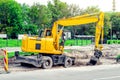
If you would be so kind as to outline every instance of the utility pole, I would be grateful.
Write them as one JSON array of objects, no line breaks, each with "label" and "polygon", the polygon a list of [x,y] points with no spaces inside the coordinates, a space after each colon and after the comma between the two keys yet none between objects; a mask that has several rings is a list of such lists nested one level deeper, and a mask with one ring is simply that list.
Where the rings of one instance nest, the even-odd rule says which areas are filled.
[{"label": "utility pole", "polygon": [[113,9],[112,9],[114,13],[116,9],[116,5],[115,0],[113,0],[112,4],[113,2]]},{"label": "utility pole", "polygon": [[[112,5],[112,9],[114,13],[116,9],[116,4],[115,0],[113,0]],[[113,37],[112,32],[112,26],[113,26],[111,22],[111,32],[110,30],[111,37],[111,41],[112,39],[112,35]]]}]

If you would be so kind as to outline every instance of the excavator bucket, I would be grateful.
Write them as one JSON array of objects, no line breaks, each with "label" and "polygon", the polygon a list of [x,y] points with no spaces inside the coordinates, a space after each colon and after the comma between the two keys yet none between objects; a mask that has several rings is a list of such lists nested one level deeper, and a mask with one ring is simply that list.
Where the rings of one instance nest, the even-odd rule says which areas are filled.
[{"label": "excavator bucket", "polygon": [[99,59],[102,55],[102,52],[101,51],[96,49],[94,53],[94,57],[93,55],[90,60],[87,64],[88,65],[96,65],[98,63]]}]

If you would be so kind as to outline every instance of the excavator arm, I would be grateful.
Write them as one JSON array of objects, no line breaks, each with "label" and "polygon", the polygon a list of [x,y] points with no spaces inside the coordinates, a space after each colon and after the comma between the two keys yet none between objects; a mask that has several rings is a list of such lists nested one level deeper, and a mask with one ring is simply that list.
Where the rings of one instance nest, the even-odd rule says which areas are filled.
[{"label": "excavator arm", "polygon": [[98,61],[99,59],[102,55],[102,51],[103,45],[102,47],[103,39],[104,29],[103,31],[104,26],[103,28],[104,22],[104,13],[102,12],[98,13],[92,14],[81,15],[83,16],[78,16],[70,18],[58,20],[59,21],[54,22],[52,29],[52,34],[54,35],[52,35],[54,40],[53,40],[55,44],[54,45],[56,49],[57,50],[61,50],[63,53],[64,49],[63,51],[64,48],[61,48],[60,43],[59,45],[59,40],[62,35],[63,27],[58,33],[58,25],[60,25],[64,27],[68,27],[77,25],[81,25],[91,23],[96,23],[95,42],[94,56],[92,56],[88,64],[90,64],[95,65]]},{"label": "excavator arm", "polygon": [[99,13],[91,14],[81,15],[83,16],[78,16],[70,18],[65,19],[61,19],[55,22],[54,23],[52,29],[53,38],[56,44],[56,49],[60,48],[59,47],[59,38],[60,38],[62,34],[63,28],[59,31],[59,34],[58,31],[58,25],[65,26],[63,27],[68,27],[76,25],[81,25],[91,23],[96,23],[96,27],[95,40],[95,51],[96,49],[101,51],[102,49],[102,45],[99,44],[100,40],[102,44],[103,40],[103,32],[104,18],[104,13],[102,12]]}]

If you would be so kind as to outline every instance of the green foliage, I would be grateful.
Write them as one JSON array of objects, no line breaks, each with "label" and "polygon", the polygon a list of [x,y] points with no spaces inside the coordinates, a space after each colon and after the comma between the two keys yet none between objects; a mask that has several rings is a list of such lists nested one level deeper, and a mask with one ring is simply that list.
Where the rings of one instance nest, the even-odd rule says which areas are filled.
[{"label": "green foliage", "polygon": [[[61,18],[66,17],[68,13],[68,5],[66,3],[62,2],[59,0],[52,0],[52,2],[50,0],[48,3],[48,9],[51,11],[52,15],[52,23],[57,20]],[[53,4],[51,3],[53,2]]]},{"label": "green foliage", "polygon": [[108,38],[111,36],[108,36],[110,28],[111,28],[111,20],[110,22],[111,13],[105,13],[104,20],[104,36]]},{"label": "green foliage", "polygon": [[[81,13],[83,9],[82,9],[77,5],[73,4],[69,4],[71,5],[68,5],[66,11],[67,11],[66,15],[67,13],[66,17],[71,17],[81,15]],[[76,26],[77,27],[67,27],[64,29],[71,31],[72,35],[71,34],[72,38],[73,38],[75,34],[79,34],[82,33],[83,31],[81,33],[81,30],[80,32],[81,28]]]},{"label": "green foliage", "polygon": [[96,13],[100,12],[100,8],[99,10],[98,6],[89,6],[80,13],[82,14],[87,14]]},{"label": "green foliage", "polygon": [[[81,32],[84,31],[82,34],[87,35],[94,35],[95,33],[95,27],[96,27],[95,23],[89,23],[91,24],[82,25],[81,30]],[[88,7],[84,10],[83,11],[81,14],[87,14],[96,13],[100,12],[100,9],[96,6],[90,6]]]},{"label": "green foliage", "polygon": [[[79,27],[75,27],[75,29],[71,29],[71,31],[74,33],[72,34],[83,35],[94,35],[95,33],[95,25],[96,27],[95,23],[89,23],[91,24],[80,25]],[[100,12],[99,8],[95,6],[90,6],[92,7],[87,7],[87,8],[83,10],[78,8],[79,7],[73,7],[75,8],[77,9],[74,9],[79,11],[79,15],[85,14],[96,13]],[[78,15],[78,12],[77,13]],[[74,12],[74,14],[75,14],[75,13]]]},{"label": "green foliage", "polygon": [[120,39],[120,12],[116,12],[118,13],[113,13],[111,17],[111,24],[112,22],[111,26],[112,24],[112,29],[113,35],[116,35],[117,39]]},{"label": "green foliage", "polygon": [[119,59],[120,59],[120,54],[118,54],[116,58]]},{"label": "green foliage", "polygon": [[[51,27],[53,22],[59,19],[67,17],[75,16],[85,14],[95,13],[100,12],[100,8],[99,10],[98,6],[90,6],[85,9],[80,8],[78,5],[72,4],[68,5],[68,4],[59,0],[55,0],[49,1],[47,5],[42,5],[39,3],[35,3],[31,6],[25,4],[21,5],[19,4],[14,0],[0,0],[0,33],[7,33],[8,37],[11,38],[17,38],[17,35],[20,34],[25,34],[30,32],[32,34],[38,34],[37,30],[38,31],[39,31],[38,29],[50,28]],[[114,35],[118,38],[116,39],[120,39],[120,12],[113,13],[111,12],[107,12],[106,14],[105,12],[104,25],[104,30],[105,36],[106,38],[110,38],[110,31],[112,28],[113,35]],[[77,27],[70,27],[64,28],[71,31],[73,36],[74,34],[83,35],[94,35],[95,33],[95,23],[91,24],[82,25]]]},{"label": "green foliage", "polygon": [[[12,0],[1,0],[0,3],[0,19],[1,23],[0,28],[0,32],[4,32],[3,31],[9,34],[8,35],[8,36],[14,38],[18,37],[16,35],[21,31],[22,25],[21,27],[22,21],[22,15],[21,14],[22,12],[20,4],[19,5],[16,1]],[[9,31],[10,28],[10,33]]]},{"label": "green foliage", "polygon": [[76,16],[80,15],[83,10],[82,8],[81,10],[79,6],[74,4],[70,4],[69,6],[68,4],[68,16]]},{"label": "green foliage", "polygon": [[29,14],[30,19],[31,23],[41,28],[43,28],[47,26],[51,23],[52,17],[51,11],[44,5],[41,5],[37,3],[35,3],[35,4],[31,6]]},{"label": "green foliage", "polygon": [[[28,52],[28,53],[23,52],[19,52],[19,55],[29,56],[30,55],[37,54],[35,53]],[[15,52],[8,52],[8,58],[11,58],[15,56]],[[4,56],[0,56],[0,59],[4,58]]]},{"label": "green foliage", "polygon": [[29,24],[24,27],[25,32],[23,33],[29,34],[29,33],[33,35],[34,33],[34,35],[37,34],[37,28],[39,28],[35,25],[33,24]]}]

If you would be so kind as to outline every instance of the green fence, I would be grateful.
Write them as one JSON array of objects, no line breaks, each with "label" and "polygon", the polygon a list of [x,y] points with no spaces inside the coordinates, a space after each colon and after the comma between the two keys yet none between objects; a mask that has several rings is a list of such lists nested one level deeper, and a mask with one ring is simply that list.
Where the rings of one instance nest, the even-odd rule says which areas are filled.
[{"label": "green fence", "polygon": [[120,44],[120,40],[107,40],[107,44]]},{"label": "green fence", "polygon": [[17,47],[21,46],[21,40],[13,39],[0,39],[0,47]]},{"label": "green fence", "polygon": [[[21,45],[21,40],[13,39],[0,39],[0,48],[3,47],[20,47]],[[92,44],[92,41],[91,40],[87,40],[83,39],[85,40],[75,39],[69,39],[71,40],[66,40],[65,42],[65,46],[83,46]],[[107,40],[107,44],[120,44],[120,40]]]},{"label": "green fence", "polygon": [[[21,40],[13,39],[0,39],[0,47],[17,47],[21,46]],[[90,40],[84,40],[76,39],[72,39],[70,40],[66,40],[65,42],[65,46],[82,46],[92,44],[92,41]]]},{"label": "green fence", "polygon": [[90,40],[84,40],[76,39],[72,39],[70,40],[66,40],[65,42],[65,46],[83,46],[92,44],[92,41]]}]

